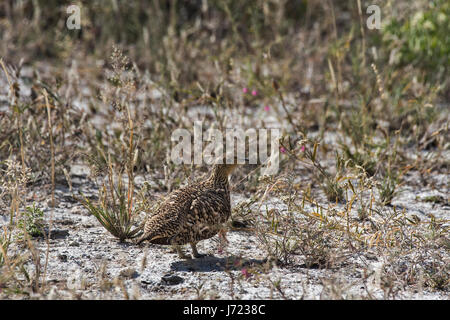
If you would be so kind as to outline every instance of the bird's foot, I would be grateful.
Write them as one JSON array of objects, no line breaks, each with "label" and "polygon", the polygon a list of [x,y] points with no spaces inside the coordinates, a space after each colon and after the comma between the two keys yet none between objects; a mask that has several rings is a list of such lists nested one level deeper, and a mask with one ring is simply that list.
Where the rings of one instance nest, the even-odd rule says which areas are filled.
[{"label": "bird's foot", "polygon": [[197,243],[190,243],[192,249],[192,253],[195,258],[201,258],[207,256],[206,254],[201,254],[197,251],[196,244]]},{"label": "bird's foot", "polygon": [[178,255],[180,259],[191,260],[192,258],[192,256],[188,254],[182,253],[181,254],[179,253]]},{"label": "bird's foot", "polygon": [[191,259],[193,258],[189,255],[184,253],[180,245],[175,245],[174,247],[176,251],[177,255],[178,253],[179,258],[184,259]]}]

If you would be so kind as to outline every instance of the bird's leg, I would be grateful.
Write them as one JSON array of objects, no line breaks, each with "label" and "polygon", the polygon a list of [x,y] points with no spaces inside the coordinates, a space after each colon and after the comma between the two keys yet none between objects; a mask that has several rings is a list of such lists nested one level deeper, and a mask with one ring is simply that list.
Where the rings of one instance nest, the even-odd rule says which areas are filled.
[{"label": "bird's leg", "polygon": [[226,229],[222,228],[220,228],[218,234],[219,240],[219,244],[218,251],[221,255],[222,254],[224,249],[229,243],[229,242],[226,237]]},{"label": "bird's leg", "polygon": [[220,241],[224,244],[228,244],[229,242],[227,238],[226,239],[227,230],[225,228],[221,228],[218,233]]},{"label": "bird's leg", "polygon": [[190,255],[186,255],[183,251],[180,245],[174,245],[174,247],[175,249],[178,254],[178,256],[182,259],[191,259],[191,256]]},{"label": "bird's leg", "polygon": [[205,256],[204,254],[199,254],[196,247],[196,243],[195,242],[191,242],[190,244],[192,249],[192,253],[195,258],[199,258]]}]

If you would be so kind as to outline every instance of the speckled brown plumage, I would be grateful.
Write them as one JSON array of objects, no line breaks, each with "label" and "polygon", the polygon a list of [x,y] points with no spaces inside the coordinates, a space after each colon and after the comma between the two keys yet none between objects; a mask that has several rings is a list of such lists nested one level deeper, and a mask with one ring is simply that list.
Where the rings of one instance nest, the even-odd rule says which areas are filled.
[{"label": "speckled brown plumage", "polygon": [[180,256],[186,259],[179,246],[190,243],[195,257],[200,256],[196,249],[196,243],[202,240],[210,238],[217,234],[221,228],[221,225],[227,221],[231,214],[230,193],[229,188],[228,177],[236,165],[220,164],[216,164],[213,168],[212,172],[208,179],[179,189],[168,195],[161,204],[153,215],[149,217],[145,223],[143,236],[138,239],[137,244],[147,240],[151,243],[156,244],[175,245]]}]

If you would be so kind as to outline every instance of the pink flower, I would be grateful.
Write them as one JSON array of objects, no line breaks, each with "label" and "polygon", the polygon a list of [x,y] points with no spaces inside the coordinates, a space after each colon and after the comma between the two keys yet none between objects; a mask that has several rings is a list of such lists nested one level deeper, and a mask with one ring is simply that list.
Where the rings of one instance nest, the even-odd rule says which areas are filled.
[{"label": "pink flower", "polygon": [[305,151],[305,147],[306,146],[302,145],[301,150],[303,153]]},{"label": "pink flower", "polygon": [[252,90],[251,94],[254,96],[257,96],[258,95],[258,91],[256,90]]},{"label": "pink flower", "polygon": [[268,112],[270,109],[270,108],[267,104],[264,108],[264,110]]},{"label": "pink flower", "polygon": [[241,271],[242,275],[247,279],[251,276],[247,269],[245,268],[244,267]]},{"label": "pink flower", "polygon": [[243,91],[244,94],[248,93],[248,88],[246,88],[244,87],[242,91]]},{"label": "pink flower", "polygon": [[287,150],[283,147],[280,147],[280,151],[283,153],[286,153]]}]

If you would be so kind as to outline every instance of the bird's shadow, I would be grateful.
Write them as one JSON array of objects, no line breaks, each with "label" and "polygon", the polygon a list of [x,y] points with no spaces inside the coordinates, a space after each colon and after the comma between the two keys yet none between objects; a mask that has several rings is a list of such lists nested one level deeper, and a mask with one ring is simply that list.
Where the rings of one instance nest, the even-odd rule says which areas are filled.
[{"label": "bird's shadow", "polygon": [[171,271],[204,272],[217,272],[224,271],[241,270],[246,267],[250,267],[256,265],[261,265],[267,262],[267,259],[248,259],[240,257],[234,256],[223,257],[223,258],[208,255],[201,258],[192,259],[176,261],[171,264]]}]

